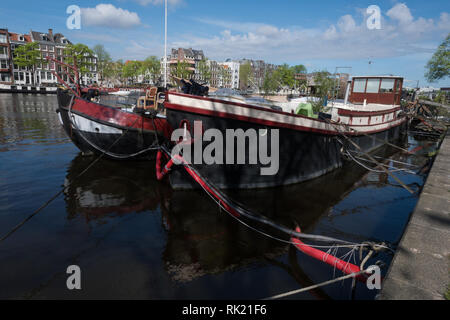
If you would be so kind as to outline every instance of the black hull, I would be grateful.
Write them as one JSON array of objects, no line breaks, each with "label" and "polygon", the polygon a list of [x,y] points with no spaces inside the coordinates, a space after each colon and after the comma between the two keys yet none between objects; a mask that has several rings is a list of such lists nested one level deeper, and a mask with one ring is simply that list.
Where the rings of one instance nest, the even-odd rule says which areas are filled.
[{"label": "black hull", "polygon": [[[212,128],[218,129],[223,133],[228,129],[256,129],[279,129],[279,171],[274,175],[261,175],[259,170],[263,167],[259,164],[253,165],[248,164],[238,165],[214,164],[210,165],[193,163],[193,167],[205,178],[216,187],[224,189],[246,189],[271,187],[294,184],[316,178],[332,171],[342,166],[344,160],[341,153],[342,146],[341,141],[350,150],[354,148],[351,144],[342,137],[312,132],[302,131],[285,128],[271,127],[250,122],[227,118],[209,116],[174,110],[168,110],[167,118],[172,127],[177,127],[183,120],[187,120],[191,125],[194,121],[201,121],[205,130]],[[395,141],[401,137],[401,125],[382,132],[350,138],[355,142],[365,151],[370,152],[384,145],[384,141]],[[170,175],[170,184],[175,189],[190,189],[200,187],[182,168],[175,168]],[[248,141],[246,141],[246,150],[248,150]]]},{"label": "black hull", "polygon": [[74,122],[69,115],[69,107],[71,96],[64,93],[58,93],[58,103],[59,107],[57,111],[59,114],[62,125],[67,135],[84,155],[103,155],[103,157],[115,160],[153,160],[156,156],[158,142],[162,142],[165,138],[159,134],[157,138],[155,131],[141,130],[130,127],[122,127],[88,116],[72,113],[80,121],[88,123],[93,130],[81,130]]}]

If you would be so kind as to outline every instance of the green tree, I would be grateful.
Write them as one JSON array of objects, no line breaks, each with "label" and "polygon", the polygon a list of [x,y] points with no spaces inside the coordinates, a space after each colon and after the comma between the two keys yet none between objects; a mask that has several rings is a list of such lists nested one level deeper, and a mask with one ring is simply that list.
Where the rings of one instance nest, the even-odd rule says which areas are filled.
[{"label": "green tree", "polygon": [[239,74],[240,85],[241,89],[245,89],[244,90],[248,88],[251,82],[253,75],[252,67],[249,61],[244,64],[240,65]]},{"label": "green tree", "polygon": [[429,82],[435,82],[435,81],[449,77],[450,73],[450,32],[446,38],[437,49],[437,50],[432,57],[428,62],[426,66],[426,71],[425,76]]},{"label": "green tree", "polygon": [[231,88],[231,80],[232,76],[230,71],[228,67],[226,66],[219,66],[220,68],[220,75],[222,79],[222,87],[226,87],[229,85]]},{"label": "green tree", "polygon": [[37,65],[42,62],[39,49],[39,46],[37,42],[33,42],[22,45],[15,49],[14,54],[14,63],[20,67],[28,67],[31,72],[33,85],[35,82],[35,74]]},{"label": "green tree", "polygon": [[[91,60],[95,53],[87,46],[83,44],[79,43],[77,44],[70,44],[65,47],[64,52],[65,57],[64,58],[65,62],[70,65],[76,65],[78,69],[79,75],[80,78],[90,72],[91,72],[91,67],[95,64]],[[71,74],[73,72],[70,70]]]},{"label": "green tree", "polygon": [[136,79],[139,75],[141,70],[142,70],[142,61],[129,61],[123,65],[122,72],[122,76],[126,78],[132,78],[131,82],[134,83]]},{"label": "green tree", "polygon": [[292,71],[294,74],[294,84],[295,88],[298,88],[303,86],[306,85],[306,78],[304,79],[297,79],[298,75],[306,75],[307,73],[307,69],[304,65],[300,64],[301,65],[296,65],[291,67]]},{"label": "green tree", "polygon": [[161,64],[159,59],[155,56],[150,56],[143,61],[142,60],[140,73],[144,76],[144,79],[149,79],[149,77],[152,81],[154,85],[155,84],[160,75],[161,69]]},{"label": "green tree", "polygon": [[211,72],[210,68],[208,64],[208,60],[209,59],[205,58],[198,62],[198,68],[201,80],[207,83],[210,81],[211,77]]},{"label": "green tree", "polygon": [[189,78],[193,71],[189,70],[189,63],[188,63],[185,61],[178,61],[176,65],[171,66],[172,72],[171,70],[171,74],[176,76],[177,77],[185,79]]},{"label": "green tree", "polygon": [[274,71],[274,73],[281,85],[286,87],[293,88],[294,86],[294,71],[286,64],[284,64],[280,66]]},{"label": "green tree", "polygon": [[316,87],[316,92],[314,96],[321,99],[313,104],[314,111],[317,112],[322,109],[324,104],[327,100],[329,95],[332,91],[335,83],[335,79],[333,79],[328,71],[322,71],[314,73],[314,80]]},{"label": "green tree", "polygon": [[122,59],[120,59],[116,61],[114,67],[114,72],[115,76],[119,79],[120,82],[123,82],[124,77],[123,74],[123,69],[124,63]]},{"label": "green tree", "polygon": [[109,54],[106,50],[103,45],[98,44],[92,48],[92,50],[97,57],[97,63],[98,71],[100,75],[100,80],[103,80],[106,75],[104,73],[109,74],[110,70],[108,70],[109,64],[110,64],[112,60]]},{"label": "green tree", "polygon": [[263,86],[264,95],[269,95],[274,93],[279,90],[279,81],[278,74],[275,72],[267,72],[264,79]]},{"label": "green tree", "polygon": [[292,71],[296,74],[305,74],[307,73],[307,69],[304,65],[300,64],[301,65],[296,65],[291,67]]}]

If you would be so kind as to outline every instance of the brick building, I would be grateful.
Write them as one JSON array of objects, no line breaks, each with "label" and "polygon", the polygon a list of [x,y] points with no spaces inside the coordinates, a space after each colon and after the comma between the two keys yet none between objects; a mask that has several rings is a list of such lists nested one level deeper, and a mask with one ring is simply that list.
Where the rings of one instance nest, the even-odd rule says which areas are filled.
[{"label": "brick building", "polygon": [[10,45],[10,39],[8,29],[0,29],[0,84],[13,84],[12,67],[12,59]]}]

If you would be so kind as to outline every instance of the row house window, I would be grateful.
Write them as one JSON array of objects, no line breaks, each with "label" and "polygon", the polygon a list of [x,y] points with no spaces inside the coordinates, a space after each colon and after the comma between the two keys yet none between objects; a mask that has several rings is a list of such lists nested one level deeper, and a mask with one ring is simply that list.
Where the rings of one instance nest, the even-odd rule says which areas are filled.
[{"label": "row house window", "polygon": [[8,55],[8,48],[3,46],[0,46],[0,55]]},{"label": "row house window", "polygon": [[25,77],[23,72],[14,72],[14,77],[15,81],[25,81]]},{"label": "row house window", "polygon": [[41,80],[53,80],[53,77],[51,72],[47,72],[41,71],[40,76],[41,74]]},{"label": "row house window", "polygon": [[13,66],[14,70],[24,71],[28,71],[28,67],[23,66],[19,66],[15,64]]},{"label": "row house window", "polygon": [[8,69],[9,67],[9,65],[8,60],[5,59],[1,59],[0,62],[0,69]]},{"label": "row house window", "polygon": [[11,81],[11,77],[9,73],[0,73],[0,81],[5,82],[9,82]]},{"label": "row house window", "polygon": [[6,34],[0,34],[0,43],[7,43],[7,38]]}]

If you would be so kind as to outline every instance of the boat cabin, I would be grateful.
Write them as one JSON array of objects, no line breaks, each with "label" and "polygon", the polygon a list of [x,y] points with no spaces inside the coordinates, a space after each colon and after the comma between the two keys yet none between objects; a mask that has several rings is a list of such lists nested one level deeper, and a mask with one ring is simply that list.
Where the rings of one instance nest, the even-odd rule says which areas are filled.
[{"label": "boat cabin", "polygon": [[400,105],[401,93],[402,90],[403,78],[392,76],[366,76],[362,77],[353,77],[350,87],[350,93],[348,99],[349,102],[355,104],[377,104],[396,105]]}]

